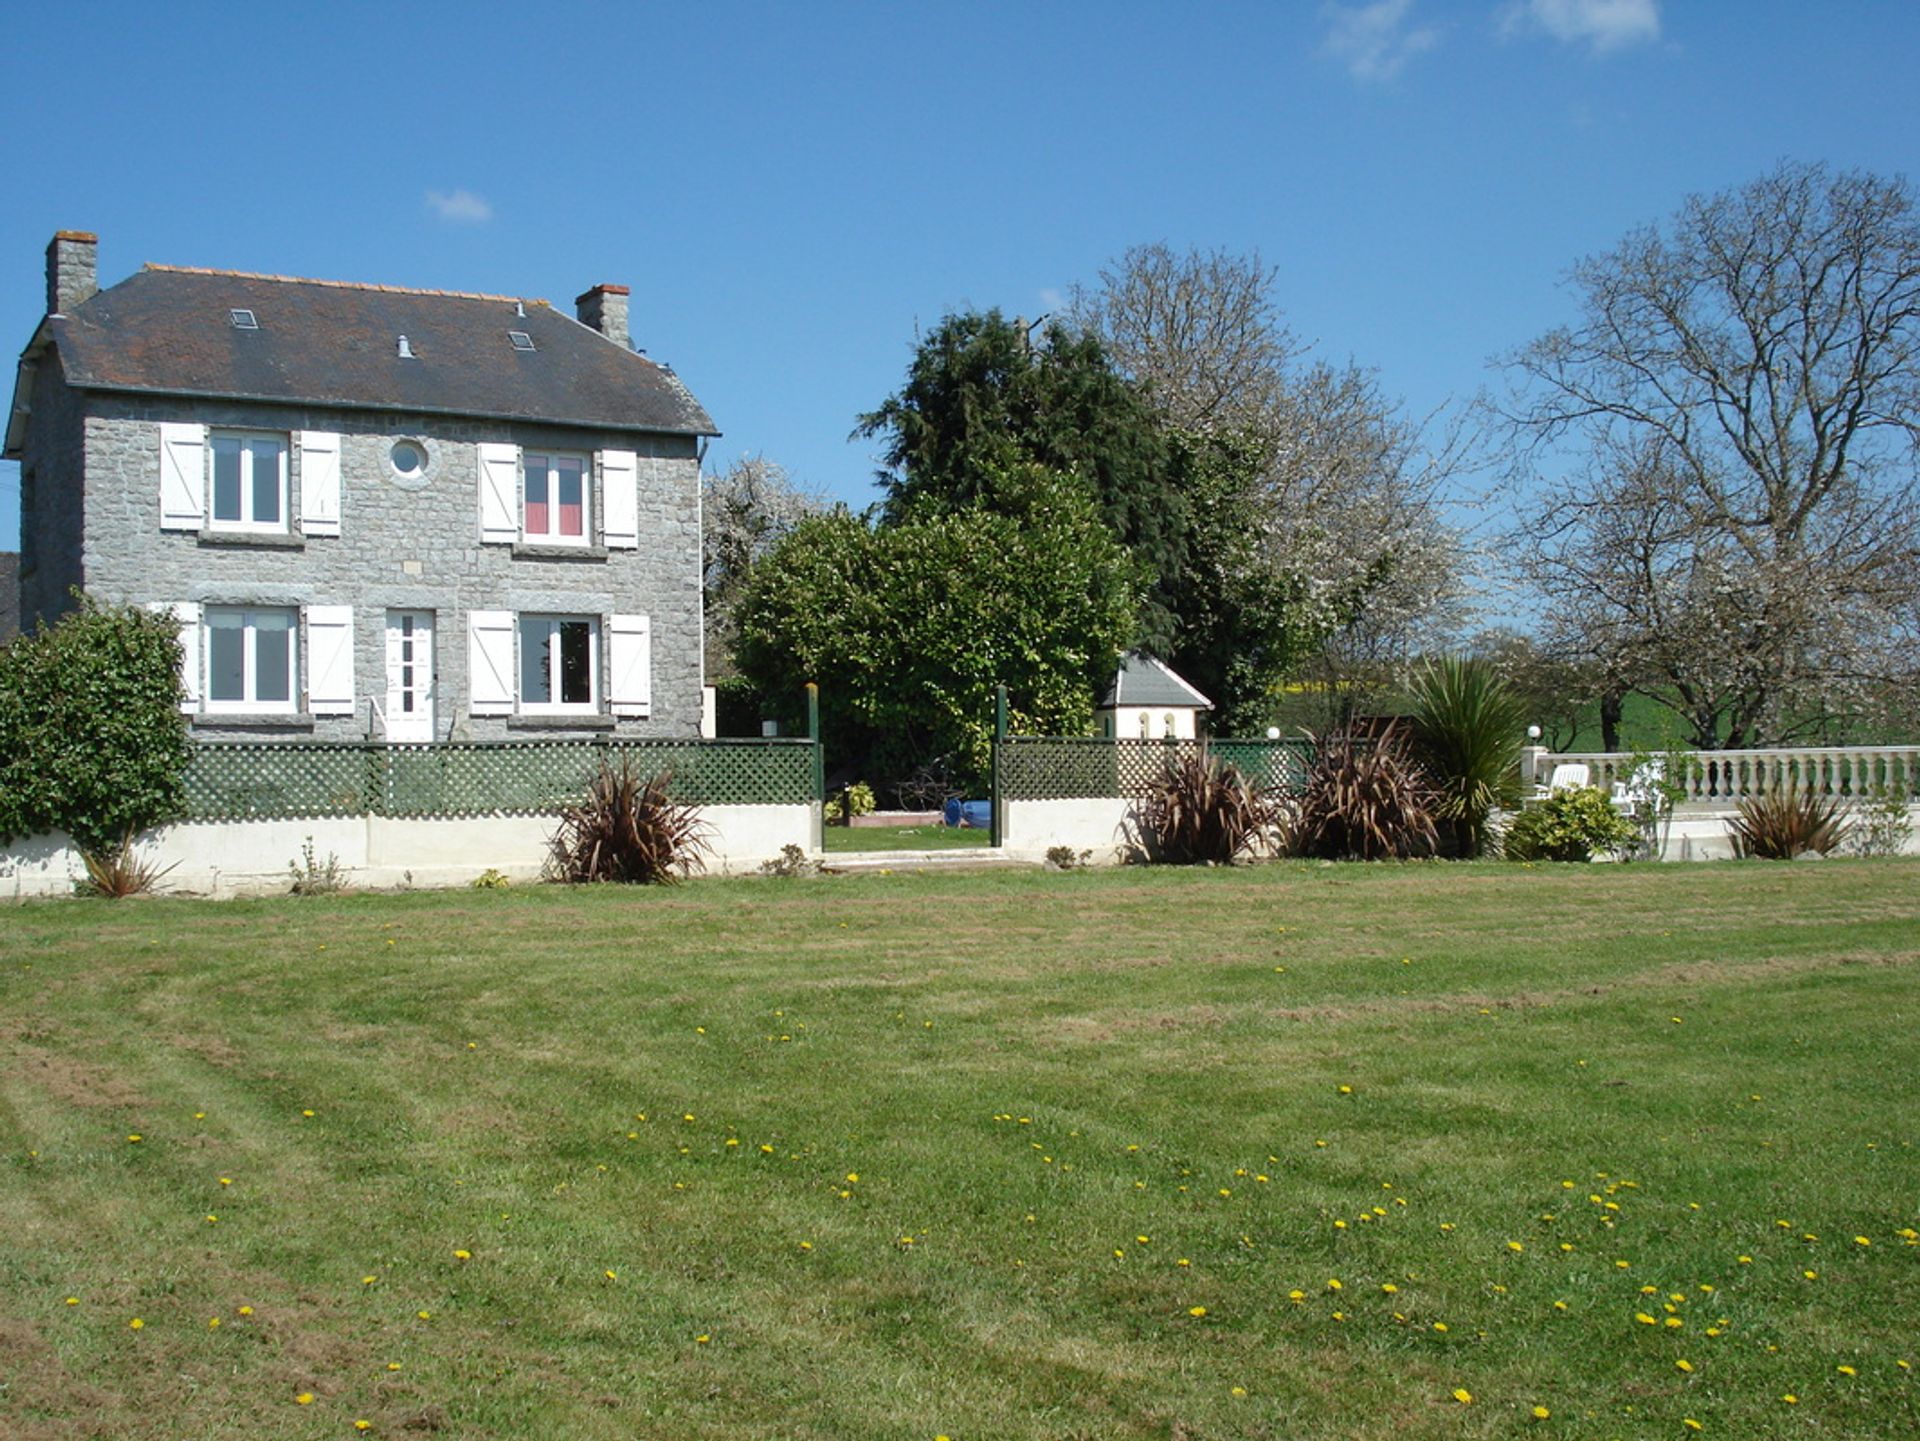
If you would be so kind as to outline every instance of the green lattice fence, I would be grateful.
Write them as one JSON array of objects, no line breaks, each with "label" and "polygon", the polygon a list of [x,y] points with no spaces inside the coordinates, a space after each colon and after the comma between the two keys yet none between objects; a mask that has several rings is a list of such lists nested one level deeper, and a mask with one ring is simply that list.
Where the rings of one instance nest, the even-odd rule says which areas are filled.
[{"label": "green lattice fence", "polygon": [[1255,784],[1280,786],[1295,793],[1302,789],[1311,756],[1311,744],[1300,740],[1184,740],[1006,737],[999,752],[1000,797],[1008,801],[1142,796],[1177,761],[1205,752],[1236,767]]},{"label": "green lattice fence", "polygon": [[810,803],[813,794],[812,743],[806,740],[623,741],[563,740],[423,744],[272,742],[205,743],[196,747],[186,777],[189,817],[196,820],[289,819],[373,814],[410,818],[550,813],[580,793],[602,762],[630,759],[643,775],[670,771],[674,798],[695,805]]}]

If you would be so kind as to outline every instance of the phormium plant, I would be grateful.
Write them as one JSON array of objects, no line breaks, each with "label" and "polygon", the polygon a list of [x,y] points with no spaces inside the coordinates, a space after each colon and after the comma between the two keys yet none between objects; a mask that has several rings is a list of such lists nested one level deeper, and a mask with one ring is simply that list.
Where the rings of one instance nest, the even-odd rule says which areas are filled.
[{"label": "phormium plant", "polygon": [[1433,813],[1438,797],[1428,777],[1401,740],[1389,736],[1372,742],[1340,731],[1318,742],[1303,794],[1298,803],[1289,847],[1295,854],[1329,859],[1393,859],[1432,855],[1439,840]]},{"label": "phormium plant", "polygon": [[709,849],[696,808],[671,799],[669,771],[644,780],[626,758],[615,764],[604,764],[589,784],[585,798],[562,809],[559,826],[550,841],[549,875],[563,882],[671,883],[698,866]]},{"label": "phormium plant", "polygon": [[1791,785],[1738,802],[1736,815],[1725,823],[1736,855],[1745,858],[1790,860],[1809,852],[1824,856],[1839,847],[1846,836],[1847,824],[1841,800],[1804,792]]},{"label": "phormium plant", "polygon": [[1234,765],[1216,761],[1202,752],[1170,760],[1160,779],[1150,786],[1133,822],[1135,847],[1148,862],[1170,864],[1230,864],[1245,855],[1277,851],[1290,825],[1290,804],[1282,792],[1253,785]]},{"label": "phormium plant", "polygon": [[1491,844],[1489,817],[1493,810],[1517,807],[1521,796],[1520,751],[1524,744],[1528,702],[1486,662],[1457,655],[1428,660],[1414,675],[1411,686],[1419,751],[1438,792],[1434,813],[1443,852],[1470,858],[1485,854]]}]

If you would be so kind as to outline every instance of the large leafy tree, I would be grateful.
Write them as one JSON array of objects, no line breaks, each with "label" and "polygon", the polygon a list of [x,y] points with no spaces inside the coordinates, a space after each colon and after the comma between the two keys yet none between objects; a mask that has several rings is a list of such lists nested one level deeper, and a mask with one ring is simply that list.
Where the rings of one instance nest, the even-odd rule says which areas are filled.
[{"label": "large leafy tree", "polygon": [[[1570,272],[1581,313],[1508,358],[1517,382],[1506,416],[1530,446],[1520,479],[1529,487],[1515,542],[1545,602],[1544,633],[1557,648],[1634,679],[1681,716],[1698,747],[1749,745],[1825,733],[1837,719],[1914,697],[1920,622],[1920,222],[1906,181],[1788,162],[1739,189],[1690,198],[1666,225],[1643,228]],[[1541,465],[1541,448],[1572,450]]]},{"label": "large leafy tree", "polygon": [[1305,362],[1272,297],[1276,273],[1255,254],[1195,250],[1179,254],[1158,243],[1134,247],[1101,272],[1098,286],[1073,292],[1072,321],[1100,338],[1106,352],[1156,409],[1183,465],[1175,474],[1191,509],[1190,544],[1162,585],[1176,621],[1167,658],[1217,701],[1216,724],[1238,729],[1265,723],[1282,680],[1311,673],[1347,710],[1366,684],[1404,664],[1412,653],[1455,625],[1463,588],[1464,546],[1442,517],[1440,499],[1465,450],[1457,433],[1431,447],[1424,427],[1409,423],[1363,368]]},{"label": "large leafy tree", "polygon": [[1162,422],[1138,389],[1115,372],[1097,335],[1056,322],[1032,327],[994,311],[950,314],[917,346],[902,389],[859,420],[856,436],[882,439],[883,526],[934,510],[958,510],[999,504],[1002,477],[1022,465],[1036,465],[1083,480],[1100,519],[1150,578],[1138,618],[1142,640],[1164,648],[1172,639],[1175,598],[1169,593],[1191,545],[1190,510]]},{"label": "large leafy tree", "polygon": [[896,522],[879,528],[843,509],[801,522],[752,572],[736,607],[740,667],[764,696],[794,695],[809,680],[821,685],[823,717],[835,758],[865,764],[874,775],[895,776],[944,756],[962,781],[984,778],[990,751],[995,686],[1006,683],[1016,729],[1051,734],[1082,734],[1090,725],[1094,695],[1130,638],[1138,591],[1135,564],[1105,528],[1083,481],[1028,464],[984,476],[978,505],[955,509],[933,504],[907,507]]},{"label": "large leafy tree", "polygon": [[770,553],[802,520],[825,511],[825,501],[796,483],[781,464],[760,454],[741,457],[722,471],[702,477],[703,600],[708,681],[724,681],[735,675],[733,612],[738,595],[753,565]]}]

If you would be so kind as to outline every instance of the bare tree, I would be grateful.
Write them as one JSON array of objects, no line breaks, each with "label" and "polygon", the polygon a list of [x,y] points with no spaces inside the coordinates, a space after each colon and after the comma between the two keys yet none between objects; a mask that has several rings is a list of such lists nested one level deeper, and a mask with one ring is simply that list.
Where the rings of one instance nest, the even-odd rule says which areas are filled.
[{"label": "bare tree", "polygon": [[1255,430],[1280,397],[1288,369],[1301,350],[1270,297],[1277,271],[1263,263],[1257,251],[1240,256],[1221,250],[1174,253],[1163,243],[1135,246],[1101,272],[1097,288],[1073,287],[1069,309],[1070,321],[1099,335],[1116,366],[1145,389],[1163,414],[1180,429],[1203,433],[1219,428]]},{"label": "bare tree", "polygon": [[724,472],[702,477],[703,590],[708,681],[715,681],[733,674],[734,603],[747,572],[802,520],[829,508],[824,498],[797,485],[782,465],[759,454],[737,458]]},{"label": "bare tree", "polygon": [[1915,458],[1920,436],[1920,229],[1906,182],[1788,162],[1744,188],[1688,200],[1664,230],[1650,226],[1571,270],[1583,314],[1507,359],[1519,383],[1506,415],[1527,445],[1528,470],[1554,445],[1578,441],[1584,452],[1525,499],[1517,537],[1525,571],[1544,595],[1547,634],[1677,710],[1703,748],[1826,735],[1836,721],[1911,694],[1920,555]]}]

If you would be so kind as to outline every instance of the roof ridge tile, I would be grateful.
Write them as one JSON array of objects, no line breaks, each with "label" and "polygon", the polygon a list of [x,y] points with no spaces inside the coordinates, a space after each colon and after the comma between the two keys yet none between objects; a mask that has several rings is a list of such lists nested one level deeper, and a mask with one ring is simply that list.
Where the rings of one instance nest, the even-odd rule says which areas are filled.
[{"label": "roof ridge tile", "polygon": [[375,283],[334,280],[207,267],[183,266],[146,262],[142,268],[147,271],[253,280],[409,295],[537,305],[552,309],[551,303],[543,298]]}]

